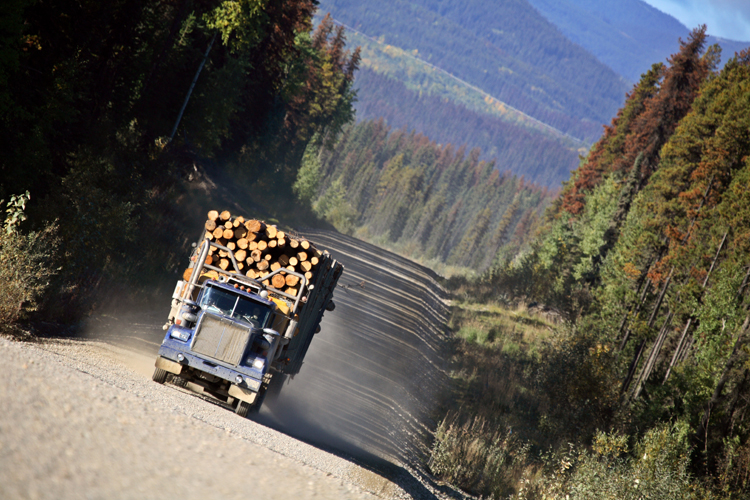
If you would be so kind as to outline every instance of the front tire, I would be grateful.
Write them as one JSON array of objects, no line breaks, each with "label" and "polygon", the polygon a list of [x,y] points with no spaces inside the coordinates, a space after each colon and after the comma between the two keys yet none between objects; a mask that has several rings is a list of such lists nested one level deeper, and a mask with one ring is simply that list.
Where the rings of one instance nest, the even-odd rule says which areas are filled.
[{"label": "front tire", "polygon": [[160,384],[164,384],[166,381],[168,374],[169,373],[165,370],[160,368],[155,368],[155,369],[152,376],[152,380]]},{"label": "front tire", "polygon": [[235,413],[241,417],[246,418],[251,407],[252,406],[248,403],[244,401],[239,401],[235,409]]}]

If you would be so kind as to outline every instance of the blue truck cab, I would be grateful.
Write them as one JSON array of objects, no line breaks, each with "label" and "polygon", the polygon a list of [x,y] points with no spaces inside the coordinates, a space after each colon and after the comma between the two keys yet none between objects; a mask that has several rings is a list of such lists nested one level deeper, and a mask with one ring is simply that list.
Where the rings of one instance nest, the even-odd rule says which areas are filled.
[{"label": "blue truck cab", "polygon": [[[162,384],[169,380],[179,385],[204,392],[229,404],[242,416],[259,410],[274,374],[281,377],[298,373],[313,336],[317,332],[324,312],[333,309],[332,294],[343,267],[327,254],[321,256],[316,273],[309,278],[286,267],[267,274],[267,279],[277,274],[295,276],[299,281],[298,289],[283,291],[269,286],[270,279],[255,280],[241,273],[232,249],[205,238],[200,244],[196,244],[185,279],[178,281],[172,300],[172,309],[165,327],[166,333],[158,352],[152,380]],[[223,269],[207,264],[210,249],[225,252],[231,259],[234,269]]]}]

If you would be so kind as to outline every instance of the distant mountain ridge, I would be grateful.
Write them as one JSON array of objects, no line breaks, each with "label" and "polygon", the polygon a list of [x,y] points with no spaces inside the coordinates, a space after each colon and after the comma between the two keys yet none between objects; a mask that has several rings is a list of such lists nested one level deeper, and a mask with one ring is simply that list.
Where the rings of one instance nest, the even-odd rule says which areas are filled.
[{"label": "distant mountain ridge", "polygon": [[[542,15],[556,26],[567,38],[589,51],[605,64],[631,82],[636,82],[655,62],[664,62],[669,56],[677,51],[677,40],[681,37],[684,41],[695,26],[686,27],[673,17],[640,0],[528,0]],[[734,41],[708,36],[708,45],[718,43],[722,48],[722,62],[726,62],[735,53],[747,47],[750,43]]]},{"label": "distant mountain ridge", "polygon": [[377,2],[366,2],[362,0],[320,0],[320,12],[330,12],[339,21],[367,35],[407,51],[417,51],[421,58],[482,89],[496,98],[545,123],[589,143],[599,137],[602,125],[619,107],[629,86],[620,76],[581,47],[571,42],[525,0],[513,0],[489,3],[478,0],[449,1],[405,0],[384,0]]}]

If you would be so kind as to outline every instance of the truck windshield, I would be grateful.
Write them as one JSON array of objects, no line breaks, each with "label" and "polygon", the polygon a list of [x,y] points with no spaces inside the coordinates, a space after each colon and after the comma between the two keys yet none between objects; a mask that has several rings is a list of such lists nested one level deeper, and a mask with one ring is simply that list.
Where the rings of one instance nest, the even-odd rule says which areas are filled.
[{"label": "truck windshield", "polygon": [[200,301],[200,307],[207,311],[233,317],[238,320],[249,323],[256,328],[261,328],[265,326],[268,317],[271,311],[266,305],[255,302],[249,299],[218,288],[207,286]]}]

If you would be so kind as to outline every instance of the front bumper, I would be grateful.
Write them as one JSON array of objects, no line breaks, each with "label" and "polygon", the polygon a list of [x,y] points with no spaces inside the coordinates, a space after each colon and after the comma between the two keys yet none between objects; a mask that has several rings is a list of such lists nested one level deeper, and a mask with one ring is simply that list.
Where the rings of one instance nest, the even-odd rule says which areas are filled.
[{"label": "front bumper", "polygon": [[[250,367],[246,367],[242,366],[233,368],[228,367],[211,360],[200,357],[187,350],[184,343],[170,339],[165,339],[159,350],[159,356],[171,362],[178,363],[182,368],[180,372],[187,367],[206,373],[227,381],[239,387],[239,388],[256,392],[260,389],[263,376],[263,371]],[[169,366],[175,367],[169,363],[164,363],[163,369],[176,373],[167,367]],[[243,382],[239,384],[236,383],[236,378],[239,374],[242,378]],[[178,354],[182,354],[183,360],[178,360]]]}]

